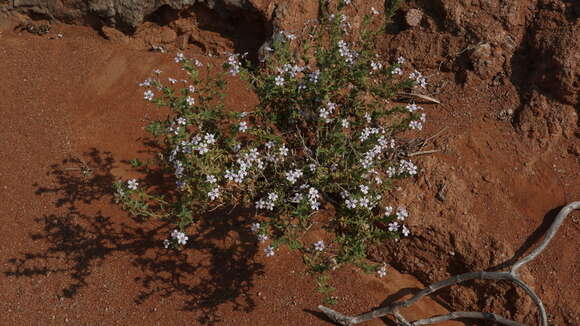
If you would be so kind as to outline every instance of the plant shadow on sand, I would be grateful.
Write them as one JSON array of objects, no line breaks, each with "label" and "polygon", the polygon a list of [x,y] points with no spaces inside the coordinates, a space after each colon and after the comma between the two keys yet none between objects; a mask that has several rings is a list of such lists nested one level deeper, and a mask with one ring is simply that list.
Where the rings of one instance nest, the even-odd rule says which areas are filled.
[{"label": "plant shadow on sand", "polygon": [[[113,214],[118,216],[107,216],[103,211],[120,211],[111,207],[112,185],[116,178],[110,172],[116,165],[111,153],[93,149],[84,155],[86,162],[82,159],[68,159],[51,166],[49,174],[54,177],[56,186],[46,187],[37,185],[36,196],[52,195],[56,197],[54,211],[63,211],[58,214],[47,214],[34,220],[41,225],[42,231],[30,235],[32,240],[39,242],[38,247],[46,249],[25,251],[19,256],[8,260],[8,268],[3,271],[6,277],[30,277],[63,274],[70,278],[70,283],[62,291],[62,297],[73,298],[84,288],[91,286],[91,275],[111,257],[120,255],[139,270],[134,279],[142,288],[134,300],[137,305],[149,299],[155,300],[155,296],[168,297],[176,295],[184,299],[182,310],[196,312],[199,316],[199,322],[210,325],[219,320],[218,307],[223,304],[227,304],[240,311],[251,311],[256,306],[249,292],[253,285],[254,276],[262,274],[263,265],[253,261],[258,249],[255,238],[247,226],[248,215],[243,212],[215,212],[208,218],[197,224],[195,234],[191,235],[185,250],[180,252],[163,248],[161,242],[171,231],[169,223],[140,221],[136,219],[129,219],[123,214]],[[146,175],[144,180],[158,176]]]}]

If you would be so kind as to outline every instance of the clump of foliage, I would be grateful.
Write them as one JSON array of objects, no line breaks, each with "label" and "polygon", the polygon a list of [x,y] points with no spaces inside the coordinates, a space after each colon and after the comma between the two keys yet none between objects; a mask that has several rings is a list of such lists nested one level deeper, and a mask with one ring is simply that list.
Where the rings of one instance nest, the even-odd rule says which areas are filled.
[{"label": "clump of foliage", "polygon": [[[425,79],[416,71],[404,78],[402,69],[403,57],[390,65],[383,62],[375,48],[376,39],[384,30],[373,27],[381,17],[375,9],[364,18],[359,37],[352,36],[348,17],[340,11],[325,15],[303,35],[296,36],[283,31],[275,36],[261,65],[255,68],[241,62],[243,55],[229,54],[221,69],[178,54],[175,60],[187,75],[189,80],[180,81],[170,78],[168,84],[163,83],[158,72],[145,82],[145,99],[169,110],[167,119],[151,123],[147,129],[157,140],[160,151],[155,162],[146,164],[148,169],[159,168],[172,179],[175,187],[170,190],[136,180],[115,183],[116,199],[130,213],[137,216],[161,218],[175,223],[176,228],[165,242],[167,248],[182,249],[187,244],[189,227],[211,210],[241,206],[253,210],[257,215],[250,225],[259,240],[270,244],[263,250],[266,256],[274,255],[280,245],[287,244],[304,252],[306,262],[313,271],[321,272],[348,262],[359,262],[366,257],[368,245],[410,233],[404,221],[408,214],[405,208],[385,207],[382,196],[397,180],[417,174],[417,168],[411,161],[401,157],[398,134],[409,129],[421,129],[425,116],[418,105],[396,106],[387,101],[402,90],[425,85]],[[226,92],[228,75],[244,79],[258,96],[259,104],[250,111],[240,112],[226,108],[221,100]],[[333,237],[307,246],[301,243],[301,234],[311,226],[317,213],[330,205],[336,211],[325,227]],[[201,77],[201,69],[207,69],[206,77]],[[134,161],[134,166],[143,166],[142,162]]]}]

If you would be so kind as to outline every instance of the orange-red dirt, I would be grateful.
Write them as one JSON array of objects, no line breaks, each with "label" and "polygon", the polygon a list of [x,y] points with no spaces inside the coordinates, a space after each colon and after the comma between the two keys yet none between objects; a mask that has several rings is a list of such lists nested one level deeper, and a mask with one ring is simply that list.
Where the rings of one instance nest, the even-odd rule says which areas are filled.
[{"label": "orange-red dirt", "polygon": [[[107,40],[91,28],[56,24],[47,35],[39,36],[6,28],[0,31],[0,189],[2,196],[0,203],[0,325],[330,325],[315,308],[323,300],[297,253],[282,249],[273,257],[265,258],[242,216],[216,216],[217,222],[199,225],[188,250],[178,253],[163,250],[161,244],[171,227],[158,222],[132,220],[111,201],[111,183],[119,178],[138,177],[126,161],[138,157],[147,157],[151,149],[143,144],[147,135],[143,128],[149,120],[167,113],[142,101],[143,91],[136,85],[158,67],[169,76],[180,73],[172,61],[173,53],[149,52],[135,44],[153,36],[136,35],[137,42],[122,38]],[[538,241],[561,206],[580,197],[579,140],[576,109],[569,103],[570,94],[552,94],[550,88],[526,90],[512,70],[525,64],[504,56],[500,64],[477,52],[470,57],[452,56],[461,51],[465,40],[442,30],[441,23],[427,15],[420,27],[386,35],[382,51],[389,56],[404,54],[415,67],[430,76],[430,92],[442,105],[424,104],[429,120],[421,136],[438,135],[427,146],[441,152],[414,157],[422,171],[416,180],[407,180],[388,195],[395,203],[409,207],[412,237],[373,249],[373,259],[390,264],[389,274],[381,279],[350,267],[333,272],[332,284],[337,290],[339,312],[361,313],[432,282],[463,272],[496,268]],[[570,215],[547,250],[525,268],[523,276],[543,299],[553,325],[579,325],[579,212]],[[477,310],[497,313],[530,324],[537,323],[536,310],[527,297],[506,283],[473,282],[444,291],[433,299],[424,299],[404,315],[411,319],[458,310]],[[239,82],[233,81],[226,104],[233,109],[249,108],[256,101]],[[218,33],[201,31],[206,46],[219,51],[235,45]],[[205,62],[221,60],[202,55],[203,47],[188,43],[185,52]],[[443,42],[447,47],[423,47],[430,42]],[[386,320],[375,320],[368,325],[393,324]]]}]

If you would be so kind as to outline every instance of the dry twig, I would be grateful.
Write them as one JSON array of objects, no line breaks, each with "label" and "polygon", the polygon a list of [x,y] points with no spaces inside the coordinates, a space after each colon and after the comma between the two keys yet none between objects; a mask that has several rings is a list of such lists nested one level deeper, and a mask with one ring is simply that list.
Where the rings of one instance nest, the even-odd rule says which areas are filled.
[{"label": "dry twig", "polygon": [[505,318],[495,314],[483,312],[453,312],[446,315],[438,316],[411,322],[406,321],[399,311],[400,307],[408,307],[412,305],[421,298],[432,294],[441,289],[470,280],[505,280],[512,281],[526,292],[533,300],[539,311],[541,326],[548,326],[547,315],[543,303],[539,297],[526,283],[519,279],[518,275],[518,271],[522,266],[536,258],[547,246],[556,233],[563,222],[566,218],[573,210],[580,209],[580,201],[575,201],[568,204],[561,209],[550,227],[541,243],[530,254],[514,263],[511,267],[509,272],[489,272],[483,271],[466,273],[453,276],[448,279],[432,284],[417,293],[408,300],[396,302],[390,305],[373,310],[367,313],[356,316],[346,316],[338,312],[324,306],[319,306],[319,309],[323,312],[333,321],[341,325],[353,325],[388,315],[393,315],[400,325],[411,326],[427,325],[443,321],[462,318],[491,320],[503,325],[514,326],[523,326],[523,324]]}]

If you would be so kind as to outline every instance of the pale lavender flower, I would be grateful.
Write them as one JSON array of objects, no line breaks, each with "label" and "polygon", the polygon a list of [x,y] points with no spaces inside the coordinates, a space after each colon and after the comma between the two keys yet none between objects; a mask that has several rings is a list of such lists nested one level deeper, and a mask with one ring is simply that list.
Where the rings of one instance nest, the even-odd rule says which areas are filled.
[{"label": "pale lavender flower", "polygon": [[409,216],[408,211],[403,207],[399,207],[397,211],[396,216],[398,220],[403,221]]},{"label": "pale lavender flower", "polygon": [[260,230],[261,224],[257,222],[253,223],[252,223],[250,228],[252,232],[256,233],[257,232]]},{"label": "pale lavender flower", "polygon": [[132,179],[128,181],[128,186],[127,184],[128,189],[132,190],[136,190],[138,186],[138,183],[136,179]]},{"label": "pale lavender flower", "polygon": [[187,119],[183,117],[181,117],[176,120],[176,121],[178,125],[186,125],[187,123]]},{"label": "pale lavender flower", "polygon": [[387,275],[387,269],[386,264],[383,264],[377,271],[378,276],[382,278],[383,277]]},{"label": "pale lavender flower", "polygon": [[209,196],[210,200],[214,200],[218,198],[220,194],[219,192],[219,188],[217,187],[208,192],[208,198]]},{"label": "pale lavender flower", "polygon": [[402,232],[403,236],[408,237],[410,234],[410,230],[406,227],[408,226],[403,225],[401,232]]},{"label": "pale lavender flower", "polygon": [[423,125],[422,124],[420,121],[414,120],[412,121],[410,121],[409,126],[410,129],[418,130],[422,130]]},{"label": "pale lavender flower", "polygon": [[278,76],[275,78],[275,82],[276,86],[280,86],[279,87],[284,85],[284,81],[285,81],[284,77],[280,76]]},{"label": "pale lavender flower", "polygon": [[154,93],[150,90],[146,90],[144,93],[144,99],[148,101],[153,101],[154,95]]},{"label": "pale lavender flower", "polygon": [[315,243],[314,244],[314,249],[317,251],[323,251],[325,249],[325,245],[323,240],[321,240]]},{"label": "pale lavender flower", "polygon": [[392,72],[393,75],[401,75],[403,74],[403,70],[401,68],[397,67],[393,69]]},{"label": "pale lavender flower", "polygon": [[275,254],[275,250],[274,247],[270,246],[268,246],[268,247],[264,249],[265,256],[269,257],[274,255]]},{"label": "pale lavender flower", "polygon": [[238,128],[240,132],[244,132],[248,129],[247,122],[243,121],[239,123],[239,127]]},{"label": "pale lavender flower", "polygon": [[369,188],[368,186],[364,185],[359,185],[359,187],[362,193],[364,194],[368,194]]},{"label": "pale lavender flower", "polygon": [[179,63],[185,60],[185,57],[183,53],[179,52],[179,54],[178,52],[175,58],[175,62],[178,63]]}]

